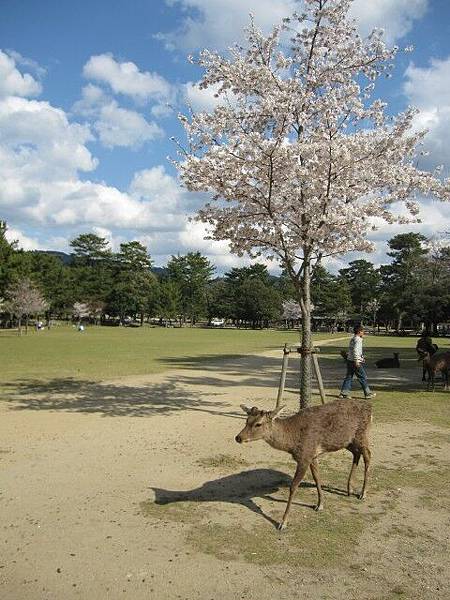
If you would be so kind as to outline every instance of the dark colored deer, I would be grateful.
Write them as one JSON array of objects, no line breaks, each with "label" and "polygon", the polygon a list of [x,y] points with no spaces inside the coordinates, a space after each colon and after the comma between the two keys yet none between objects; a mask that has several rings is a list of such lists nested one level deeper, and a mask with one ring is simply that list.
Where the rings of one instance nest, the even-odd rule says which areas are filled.
[{"label": "dark colored deer", "polygon": [[[428,352],[431,357],[439,350],[437,344],[432,343],[432,339],[424,333],[417,342],[416,346],[416,350],[419,356],[419,360],[423,360],[424,355]],[[426,381],[426,377],[428,370],[424,364],[423,366],[422,377],[422,381]]]},{"label": "dark colored deer", "polygon": [[400,368],[399,353],[393,353],[393,358],[389,358],[389,357],[379,359],[375,364],[378,368]]},{"label": "dark colored deer", "polygon": [[435,387],[435,378],[438,373],[441,372],[444,378],[444,390],[449,390],[450,352],[440,353],[432,355],[428,352],[419,352],[420,360],[422,360],[424,369],[428,374],[428,389],[434,391]]},{"label": "dark colored deer", "polygon": [[318,469],[318,458],[321,454],[347,448],[353,455],[353,462],[347,483],[347,494],[352,495],[352,477],[362,454],[364,461],[364,480],[361,492],[358,497],[362,500],[365,496],[371,455],[368,437],[372,416],[371,404],[366,401],[344,399],[304,409],[294,415],[284,418],[279,418],[279,414],[284,407],[271,411],[263,411],[255,407],[251,408],[241,405],[241,407],[248,416],[245,427],[235,438],[238,443],[254,441],[262,439],[274,448],[290,453],[297,463],[297,468],[291,484],[289,498],[283,518],[278,528],[282,530],[286,527],[292,499],[309,466],[317,488],[318,500],[315,510],[323,510],[323,498]]}]

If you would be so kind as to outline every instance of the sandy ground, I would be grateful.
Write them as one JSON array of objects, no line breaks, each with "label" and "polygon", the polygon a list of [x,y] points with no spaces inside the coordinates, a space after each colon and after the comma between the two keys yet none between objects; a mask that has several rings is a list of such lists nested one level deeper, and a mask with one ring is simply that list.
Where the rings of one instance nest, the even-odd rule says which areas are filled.
[{"label": "sandy ground", "polygon": [[[295,598],[450,598],[448,569],[449,515],[447,508],[418,509],[416,489],[391,489],[375,496],[368,505],[352,499],[351,510],[363,510],[367,518],[382,505],[395,500],[395,512],[381,511],[378,520],[368,520],[363,533],[346,553],[352,557],[341,565],[317,566],[299,538],[277,532],[273,524],[282,514],[287,492],[282,473],[293,475],[293,461],[262,443],[240,447],[233,439],[243,425],[242,402],[272,408],[276,395],[281,361],[280,352],[218,362],[186,361],[185,368],[160,375],[99,382],[54,381],[47,385],[24,384],[0,406],[0,599],[5,600],[156,598],[193,600]],[[418,448],[410,443],[434,433],[440,439],[433,452],[442,457],[443,432],[428,425],[374,425],[375,465],[404,466]],[[296,551],[306,559],[300,566],[258,557],[258,551],[239,553],[239,538],[259,534],[263,543],[272,535],[275,552]],[[312,500],[311,491],[301,489],[292,512],[293,525],[318,518],[304,499]],[[289,408],[295,410],[295,373],[289,373],[286,396]],[[338,386],[343,373],[342,365],[338,373],[327,373],[327,389]],[[393,524],[400,522],[412,532],[410,540],[393,533]],[[339,511],[344,499],[325,497],[328,512]],[[170,498],[190,501],[182,511],[171,510]],[[215,532],[221,532],[223,552],[214,543]],[[162,499],[167,503],[154,512],[151,506]]]}]

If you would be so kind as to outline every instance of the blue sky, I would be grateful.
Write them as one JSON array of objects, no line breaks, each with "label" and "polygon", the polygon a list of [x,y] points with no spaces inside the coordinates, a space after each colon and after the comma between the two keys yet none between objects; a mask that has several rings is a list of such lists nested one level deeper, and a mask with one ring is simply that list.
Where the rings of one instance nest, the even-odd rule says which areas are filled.
[{"label": "blue sky", "polygon": [[[223,49],[238,39],[251,11],[263,30],[293,10],[296,0],[103,0],[70,2],[66,0],[2,0],[0,7],[0,218],[7,219],[11,235],[25,248],[68,249],[68,240],[82,232],[94,231],[108,238],[115,249],[124,240],[139,239],[146,244],[157,265],[163,265],[172,254],[198,250],[209,256],[221,272],[244,261],[230,254],[226,244],[204,241],[202,228],[187,221],[203,200],[182,190],[167,156],[176,154],[170,136],[182,136],[175,116],[189,101],[197,108],[211,106],[211,95],[201,94],[191,85],[200,78],[200,72],[186,60],[187,55],[204,47]],[[443,164],[448,175],[450,162],[450,37],[450,3],[445,0],[356,0],[352,10],[363,33],[378,25],[384,28],[389,41],[402,46],[415,45],[415,53],[399,56],[394,77],[380,85],[379,93],[394,113],[413,103],[421,110],[418,123],[430,129],[426,142],[431,154],[427,165]],[[411,228],[429,235],[450,229],[449,205],[424,200],[423,223]],[[385,261],[386,240],[402,230],[392,225],[373,234],[378,250],[369,258],[376,262]],[[329,265],[334,270],[355,256],[349,255]]]}]

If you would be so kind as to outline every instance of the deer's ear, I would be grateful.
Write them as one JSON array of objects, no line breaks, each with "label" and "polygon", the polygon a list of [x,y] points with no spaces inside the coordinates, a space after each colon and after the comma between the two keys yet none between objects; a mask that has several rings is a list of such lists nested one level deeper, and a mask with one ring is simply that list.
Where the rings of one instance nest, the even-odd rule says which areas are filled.
[{"label": "deer's ear", "polygon": [[283,405],[270,412],[269,411],[268,415],[271,420],[272,420],[276,419],[279,415],[286,407],[287,406]]},{"label": "deer's ear", "polygon": [[240,405],[240,406],[243,411],[248,415],[250,415],[252,411],[252,408],[250,408],[243,404]]}]

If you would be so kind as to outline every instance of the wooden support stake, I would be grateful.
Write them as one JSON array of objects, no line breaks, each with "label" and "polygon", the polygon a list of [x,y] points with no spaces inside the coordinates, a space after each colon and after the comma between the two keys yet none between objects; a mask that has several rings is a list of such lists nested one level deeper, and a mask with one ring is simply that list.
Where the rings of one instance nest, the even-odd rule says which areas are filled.
[{"label": "wooden support stake", "polygon": [[316,377],[319,388],[322,404],[325,404],[326,400],[325,399],[325,392],[322,377],[316,352],[315,350],[312,354],[312,356],[313,364]]},{"label": "wooden support stake", "polygon": [[285,344],[283,350],[283,356],[282,367],[279,386],[277,398],[276,403],[276,407],[277,409],[280,405],[284,390],[285,386],[286,376],[290,350],[287,344]]}]

